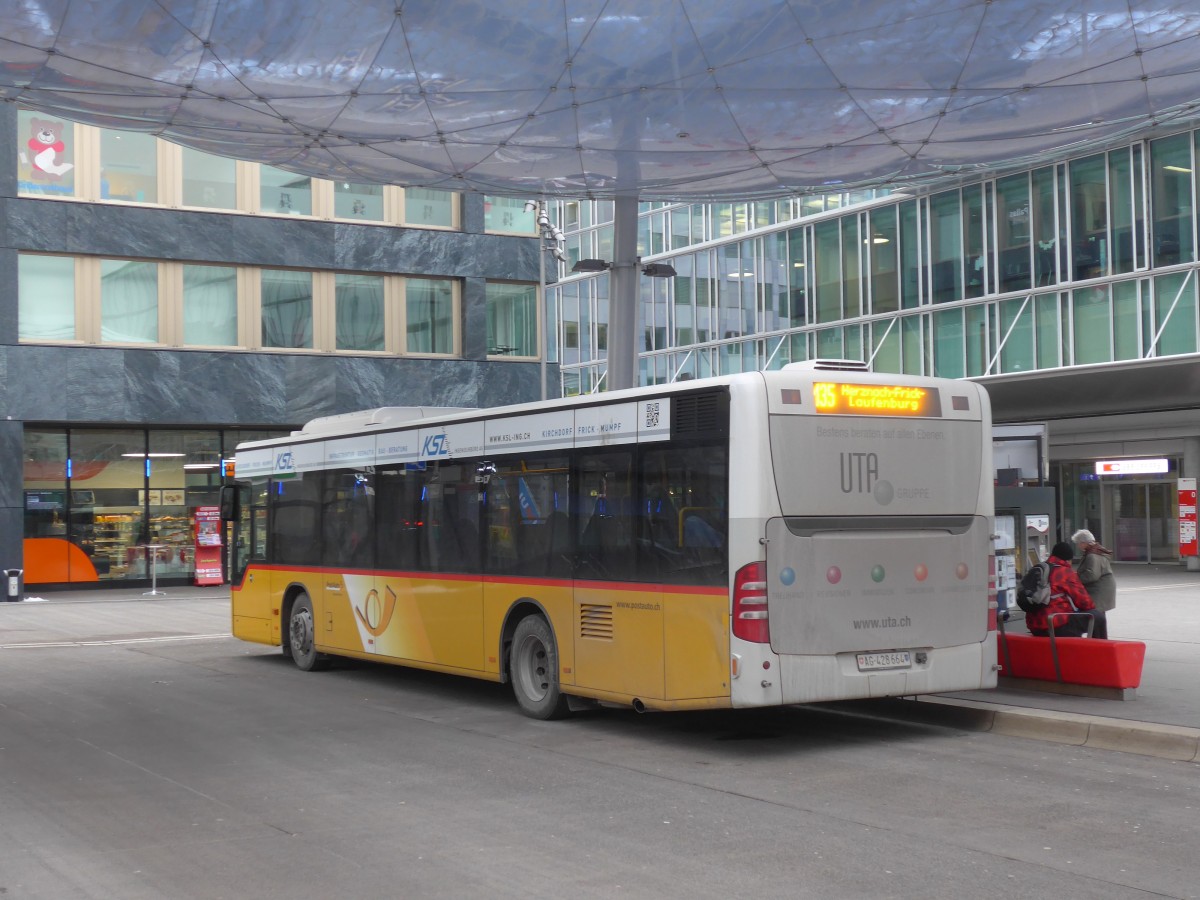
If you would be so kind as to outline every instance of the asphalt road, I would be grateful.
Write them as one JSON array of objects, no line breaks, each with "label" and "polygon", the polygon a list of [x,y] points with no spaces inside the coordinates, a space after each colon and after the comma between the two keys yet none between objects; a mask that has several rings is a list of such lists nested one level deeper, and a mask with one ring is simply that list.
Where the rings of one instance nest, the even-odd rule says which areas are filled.
[{"label": "asphalt road", "polygon": [[327,673],[301,673],[275,651],[221,636],[226,600],[182,600],[159,604],[107,604],[102,617],[84,605],[22,612],[20,635],[10,615],[0,655],[0,896],[5,900],[394,897],[675,898],[1091,898],[1200,897],[1200,765],[811,708],[650,716],[609,709],[550,724],[523,718],[504,686],[408,670],[341,662]]}]

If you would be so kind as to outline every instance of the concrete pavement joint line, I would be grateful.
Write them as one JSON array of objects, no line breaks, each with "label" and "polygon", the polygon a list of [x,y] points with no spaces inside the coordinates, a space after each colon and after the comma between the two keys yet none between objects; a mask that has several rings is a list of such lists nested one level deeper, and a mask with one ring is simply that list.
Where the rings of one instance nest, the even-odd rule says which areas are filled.
[{"label": "concrete pavement joint line", "polygon": [[37,642],[0,645],[0,649],[36,649],[68,647],[106,646],[145,643],[174,642],[221,639],[231,637],[231,633],[212,633],[214,634],[168,636],[149,638],[139,638],[87,641],[71,641]]},{"label": "concrete pavement joint line", "polygon": [[[931,703],[968,712],[976,717],[980,730],[1006,735],[1129,753],[1186,762],[1200,762],[1200,729],[1154,723],[1147,723],[1062,712],[981,703],[974,701],[935,697],[920,697],[916,702]],[[979,720],[979,712],[991,713]]]}]

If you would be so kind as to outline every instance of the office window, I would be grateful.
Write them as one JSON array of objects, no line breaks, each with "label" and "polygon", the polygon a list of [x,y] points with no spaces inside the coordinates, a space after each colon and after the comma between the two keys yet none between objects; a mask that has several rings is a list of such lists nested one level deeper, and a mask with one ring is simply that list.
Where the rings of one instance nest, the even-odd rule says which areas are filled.
[{"label": "office window", "polygon": [[191,346],[236,346],[238,342],[238,299],[236,269],[229,267],[185,265],[183,269],[183,344]]},{"label": "office window", "polygon": [[494,355],[533,357],[538,355],[537,286],[528,284],[489,283],[486,287],[488,353]]},{"label": "office window", "polygon": [[485,231],[530,235],[537,234],[534,211],[525,212],[525,200],[511,198],[488,196],[485,200]]},{"label": "office window", "polygon": [[1073,161],[1069,167],[1071,202],[1071,245],[1069,253],[1071,279],[1084,280],[1107,274],[1109,250],[1107,231],[1108,208],[1106,178],[1107,166],[1105,156],[1101,154],[1085,159]]},{"label": "office window", "polygon": [[262,270],[261,276],[262,346],[266,348],[311,348],[313,344],[313,294],[311,273],[279,270]]},{"label": "office window", "polygon": [[839,226],[837,220],[830,220],[814,225],[815,255],[816,321],[822,323],[836,321],[841,318],[841,255]]},{"label": "office window", "polygon": [[966,369],[965,375],[969,377],[987,374],[990,352],[988,330],[988,307],[980,305],[967,308],[965,312],[965,335]]},{"label": "office window", "polygon": [[929,225],[931,297],[933,303],[951,302],[963,298],[962,269],[963,223],[959,191],[951,191],[935,195],[929,201],[930,221]]},{"label": "office window", "polygon": [[383,351],[385,347],[384,306],[384,278],[377,276],[355,275],[335,275],[335,287],[336,349],[356,351]]},{"label": "office window", "polygon": [[1154,329],[1158,339],[1154,355],[1159,356],[1193,353],[1197,352],[1197,315],[1196,280],[1194,272],[1178,272],[1154,278]]},{"label": "office window", "polygon": [[432,227],[452,227],[454,223],[454,203],[457,195],[452,192],[419,188],[409,188],[404,191],[405,205],[405,224]]},{"label": "office window", "polygon": [[899,309],[899,288],[897,259],[898,245],[898,228],[897,209],[893,206],[869,212],[870,234],[869,243],[864,244],[870,258],[871,313],[894,312]]},{"label": "office window", "polygon": [[18,158],[18,192],[23,195],[34,195],[68,197],[75,194],[75,136],[73,123],[63,119],[28,110],[20,109],[18,114],[17,154]]},{"label": "office window", "polygon": [[900,323],[894,318],[870,323],[872,366],[872,370],[878,372],[898,373],[902,372],[901,357]]},{"label": "office window", "polygon": [[152,343],[158,342],[158,267],[157,263],[123,260],[101,260],[101,342]]},{"label": "office window", "polygon": [[1108,286],[1099,285],[1072,292],[1073,364],[1078,365],[1111,361],[1110,334],[1111,313]]},{"label": "office window", "polygon": [[234,160],[219,157],[186,147],[182,147],[182,201],[185,206],[200,207],[214,209],[234,209],[236,205],[236,168]]},{"label": "office window", "polygon": [[1194,200],[1192,149],[1192,140],[1188,133],[1150,142],[1151,190],[1151,208],[1153,212],[1153,262],[1154,267],[1171,265],[1194,260],[1193,220]]},{"label": "office window", "polygon": [[76,336],[75,309],[75,263],[73,258],[21,254],[18,258],[18,325],[19,339],[37,341],[74,340]]},{"label": "office window", "polygon": [[1029,177],[1026,172],[997,180],[996,186],[997,208],[997,263],[999,271],[998,288],[1003,293],[1027,289],[1032,286],[1031,265],[1031,223]]},{"label": "office window", "polygon": [[334,181],[334,215],[338,218],[380,222],[384,219],[383,185],[358,184]]},{"label": "office window", "polygon": [[100,131],[100,160],[101,168],[100,195],[102,199],[155,204],[158,200],[157,140],[153,135],[137,132],[120,131],[104,129]]},{"label": "office window", "polygon": [[446,280],[410,278],[406,282],[406,351],[412,353],[426,353],[449,354],[454,352],[453,314],[454,310],[452,281]]},{"label": "office window", "polygon": [[1037,364],[1038,369],[1056,368],[1062,365],[1063,356],[1061,352],[1062,339],[1066,331],[1060,328],[1061,321],[1057,292],[1034,297]]},{"label": "office window", "polygon": [[260,211],[284,215],[303,215],[307,216],[312,214],[312,179],[304,175],[300,175],[263,164],[260,168]]},{"label": "office window", "polygon": [[899,324],[903,350],[903,372],[912,375],[921,375],[926,373],[925,359],[927,354],[927,343],[924,339],[923,316],[910,315],[901,319]]},{"label": "office window", "polygon": [[992,371],[1005,373],[1029,371],[1035,369],[1034,356],[1034,304],[1028,297],[1022,297],[1004,301],[999,304],[999,340],[1005,340],[1000,354],[999,367],[993,366]]},{"label": "office window", "polygon": [[1137,281],[1125,281],[1113,284],[1113,333],[1115,358],[1119,360],[1139,359],[1141,355],[1139,337],[1140,303]]},{"label": "office window", "polygon": [[934,375],[946,378],[961,378],[965,376],[964,355],[964,338],[963,311],[959,309],[952,309],[933,313],[933,335]]},{"label": "office window", "polygon": [[1140,211],[1135,217],[1135,180],[1139,191],[1141,187],[1140,173],[1134,173],[1133,158],[1129,147],[1109,153],[1108,160],[1111,203],[1110,213],[1112,232],[1111,260],[1113,273],[1133,272],[1137,264],[1135,257],[1135,244],[1139,257],[1144,251],[1140,225],[1135,230],[1134,221],[1141,218]]}]

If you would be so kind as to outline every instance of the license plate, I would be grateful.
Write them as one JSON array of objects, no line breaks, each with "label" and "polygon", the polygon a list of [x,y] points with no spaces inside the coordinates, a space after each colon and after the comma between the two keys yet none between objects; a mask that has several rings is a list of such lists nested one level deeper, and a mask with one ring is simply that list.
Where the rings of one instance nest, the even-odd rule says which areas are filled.
[{"label": "license plate", "polygon": [[857,666],[860,671],[884,669],[910,668],[912,664],[911,653],[907,651],[894,652],[868,653],[857,654]]}]

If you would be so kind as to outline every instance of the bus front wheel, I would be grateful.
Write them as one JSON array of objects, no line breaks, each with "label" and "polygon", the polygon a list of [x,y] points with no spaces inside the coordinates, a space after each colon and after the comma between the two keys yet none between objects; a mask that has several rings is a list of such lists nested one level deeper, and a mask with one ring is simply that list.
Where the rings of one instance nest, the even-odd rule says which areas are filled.
[{"label": "bus front wheel", "polygon": [[323,654],[318,653],[315,648],[315,621],[311,599],[304,592],[295,599],[289,619],[289,632],[288,645],[292,659],[302,671],[313,671],[322,670],[328,667],[329,659]]},{"label": "bus front wheel", "polygon": [[546,720],[561,718],[568,713],[567,697],[561,692],[558,680],[559,664],[554,634],[547,621],[539,616],[527,616],[517,625],[510,648],[510,675],[515,697],[522,712],[531,717]]}]

